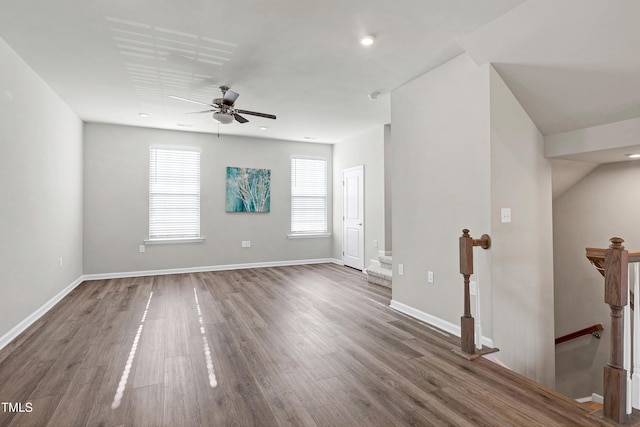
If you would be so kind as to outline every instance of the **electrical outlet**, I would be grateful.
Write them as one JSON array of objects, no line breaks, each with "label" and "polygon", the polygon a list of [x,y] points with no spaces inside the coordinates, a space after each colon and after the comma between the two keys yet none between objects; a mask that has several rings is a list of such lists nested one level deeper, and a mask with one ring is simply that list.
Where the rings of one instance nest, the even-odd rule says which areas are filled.
[{"label": "electrical outlet", "polygon": [[63,257],[59,257],[59,268],[63,268]]},{"label": "electrical outlet", "polygon": [[470,291],[470,295],[474,295],[473,296],[477,295],[477,282],[475,281],[470,281],[470,285],[469,287]]},{"label": "electrical outlet", "polygon": [[404,265],[402,264],[398,264],[398,274],[401,276],[405,275],[404,274]]},{"label": "electrical outlet", "polygon": [[242,241],[241,244],[242,248],[250,248],[251,246],[251,241]]},{"label": "electrical outlet", "polygon": [[143,243],[142,245],[139,245],[139,251],[140,253],[144,253],[146,249],[146,247]]},{"label": "electrical outlet", "polygon": [[428,271],[427,278],[428,283],[434,283],[434,273],[432,271]]}]

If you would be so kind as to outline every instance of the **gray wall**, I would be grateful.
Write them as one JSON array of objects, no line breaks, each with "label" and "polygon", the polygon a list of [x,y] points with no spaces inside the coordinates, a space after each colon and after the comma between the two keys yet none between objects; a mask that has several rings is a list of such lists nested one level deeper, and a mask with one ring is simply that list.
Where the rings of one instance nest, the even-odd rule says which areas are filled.
[{"label": "gray wall", "polygon": [[[342,259],[342,239],[343,231],[342,227],[343,203],[343,197],[342,174],[344,169],[364,164],[364,239],[365,257],[364,261],[365,269],[371,259],[378,260],[378,252],[385,249],[385,198],[384,127],[380,126],[334,145],[333,150],[334,168],[333,189],[334,199],[333,203],[334,209],[333,215],[334,237],[333,258]],[[377,247],[373,244],[376,239],[378,243]]]},{"label": "gray wall", "polygon": [[[332,147],[328,145],[226,136],[150,129],[90,123],[85,125],[84,178],[85,190],[84,213],[84,274],[142,271],[176,268],[203,267],[236,264],[331,258],[331,237],[308,239],[287,239],[290,228],[290,156],[301,155],[325,158],[328,162],[329,196],[329,230],[331,230],[332,187]],[[148,151],[150,145],[188,146],[201,148],[201,231],[207,240],[203,243],[148,245],[145,253],[138,253],[138,247],[148,236]],[[227,166],[272,169],[271,212],[262,214],[225,213],[225,175]],[[251,240],[251,248],[240,248],[243,240]]]},{"label": "gray wall", "polygon": [[553,205],[554,233],[554,255],[556,336],[560,336],[601,322],[605,327],[600,340],[587,336],[556,346],[557,390],[572,397],[584,397],[594,392],[602,394],[602,370],[608,359],[610,333],[609,308],[604,302],[603,278],[585,258],[585,247],[607,248],[611,237],[618,236],[625,239],[624,245],[627,250],[640,250],[640,229],[637,224],[640,211],[640,163],[635,160],[601,165],[555,200]]},{"label": "gray wall", "polygon": [[[392,191],[393,209],[392,228],[394,273],[392,294],[394,302],[405,304],[457,326],[463,311],[463,292],[462,277],[459,273],[458,240],[464,228],[469,228],[475,238],[490,231],[491,194],[488,66],[478,68],[468,55],[462,55],[394,91],[391,98],[392,130],[391,136],[392,164]],[[478,272],[483,284],[483,294],[491,296],[489,250],[478,254],[480,263]],[[490,300],[483,307],[484,316],[491,316]],[[434,271],[434,283],[427,283],[427,271]],[[404,276],[398,275],[398,266],[401,262],[404,266]],[[491,325],[487,323],[484,335],[491,336]]]},{"label": "gray wall", "polygon": [[[552,203],[551,166],[544,156],[544,138],[496,71],[491,67],[490,79],[491,89],[491,198],[492,274],[494,343],[502,350],[496,357],[515,370],[548,386],[553,386],[555,379],[555,358],[554,329]],[[511,208],[512,223],[501,223],[500,208]]]},{"label": "gray wall", "polygon": [[[4,41],[0,39],[0,268],[2,275],[0,282],[0,338],[82,275],[82,122],[71,110],[22,60]],[[59,266],[59,257],[63,258],[63,267]]]}]

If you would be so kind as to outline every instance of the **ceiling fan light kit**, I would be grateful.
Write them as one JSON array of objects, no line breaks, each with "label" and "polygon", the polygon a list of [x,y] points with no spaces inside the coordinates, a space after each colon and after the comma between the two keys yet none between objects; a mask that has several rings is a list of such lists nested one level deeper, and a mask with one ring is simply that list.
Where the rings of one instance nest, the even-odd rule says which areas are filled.
[{"label": "ceiling fan light kit", "polygon": [[240,123],[247,123],[249,120],[239,114],[239,113],[272,119],[276,119],[275,115],[250,111],[244,110],[236,109],[234,104],[239,94],[231,90],[226,86],[221,86],[220,89],[223,95],[222,98],[216,98],[210,103],[206,103],[171,95],[171,98],[179,100],[207,106],[209,109],[201,111],[186,113],[189,114],[194,114],[213,113],[213,119],[220,124],[230,124],[235,120]]},{"label": "ceiling fan light kit", "polygon": [[213,119],[219,123],[222,124],[227,124],[231,123],[234,119],[235,118],[227,113],[219,112],[214,112],[213,115]]}]

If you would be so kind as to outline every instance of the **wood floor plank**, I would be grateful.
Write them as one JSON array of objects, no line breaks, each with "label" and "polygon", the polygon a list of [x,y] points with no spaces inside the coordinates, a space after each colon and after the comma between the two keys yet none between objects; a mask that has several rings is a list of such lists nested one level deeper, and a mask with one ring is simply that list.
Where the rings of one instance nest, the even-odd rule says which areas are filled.
[{"label": "wood floor plank", "polygon": [[[46,426],[52,415],[56,409],[62,396],[58,395],[52,395],[44,397],[32,399],[29,400],[32,410],[29,412],[20,413],[15,416],[9,425],[9,427],[21,427]],[[0,421],[0,425],[3,425]]]},{"label": "wood floor plank", "polygon": [[130,412],[126,417],[130,424],[124,424],[140,427],[155,427],[163,425],[164,409],[164,388],[163,384],[155,384],[145,387],[135,388],[132,392],[132,403],[130,406]]},{"label": "wood floor plank", "polygon": [[318,427],[342,427],[354,425],[348,417],[346,413],[335,404],[330,404],[322,407],[306,409]]},{"label": "wood floor plank", "polygon": [[[53,364],[52,360],[40,362],[36,361],[30,365],[24,365],[13,372],[11,376],[6,376],[6,380],[0,383],[0,401],[15,404],[17,403],[26,404],[32,392],[49,371]],[[5,426],[9,424],[17,413],[5,411],[4,406],[0,411],[0,426]]]},{"label": "wood floor plank", "polygon": [[55,361],[47,372],[47,373],[38,384],[33,392],[29,396],[30,399],[35,399],[64,394],[69,386],[78,369],[80,369],[82,362],[77,360],[67,360],[60,358]]},{"label": "wood floor plank", "polygon": [[132,383],[132,387],[137,388],[156,384],[160,384],[164,382],[165,340],[165,319],[150,320],[146,319],[139,344],[136,364],[135,375]]},{"label": "wood floor plank", "polygon": [[91,412],[90,408],[94,408],[95,401],[98,394],[98,389],[95,385],[101,383],[105,373],[104,367],[95,367],[97,368],[80,369],[73,378],[69,387],[58,404],[47,425],[51,427],[62,426],[72,426],[85,425],[90,417]]},{"label": "wood floor plank", "polygon": [[189,356],[168,357],[165,361],[164,398],[167,403],[164,407],[163,424],[169,426],[194,426],[201,425],[194,385],[194,377]]},{"label": "wood floor plank", "polygon": [[318,383],[308,371],[304,368],[297,368],[289,371],[289,372],[282,374],[283,377],[293,392],[299,399],[303,407],[308,408],[315,408],[327,405],[333,403],[328,393],[321,388]]}]

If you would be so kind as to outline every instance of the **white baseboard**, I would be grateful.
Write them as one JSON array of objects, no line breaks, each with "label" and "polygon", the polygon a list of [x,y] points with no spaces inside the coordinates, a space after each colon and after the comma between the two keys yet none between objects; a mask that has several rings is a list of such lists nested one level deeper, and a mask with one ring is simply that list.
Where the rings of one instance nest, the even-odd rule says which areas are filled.
[{"label": "white baseboard", "polygon": [[[411,317],[415,318],[449,333],[456,336],[460,337],[461,333],[460,326],[449,322],[429,314],[410,306],[391,299],[390,307],[398,311]],[[493,348],[494,346],[492,339],[483,336],[481,340],[482,345]]]},{"label": "white baseboard", "polygon": [[594,393],[590,396],[575,399],[577,402],[582,403],[593,402],[601,404],[603,404],[603,396],[602,396],[598,394]]},{"label": "white baseboard", "polygon": [[260,268],[301,265],[305,265],[327,263],[331,263],[343,265],[341,261],[331,258],[325,258],[323,259],[315,259],[297,260],[249,263],[207,266],[153,270],[122,272],[108,273],[88,274],[83,276],[83,280],[98,280],[150,276],[191,273],[233,270]]},{"label": "white baseboard", "polygon": [[4,335],[0,337],[0,350],[3,348],[16,338],[51,309],[56,304],[61,300],[86,279],[82,276],[81,276],[31,314]]}]

